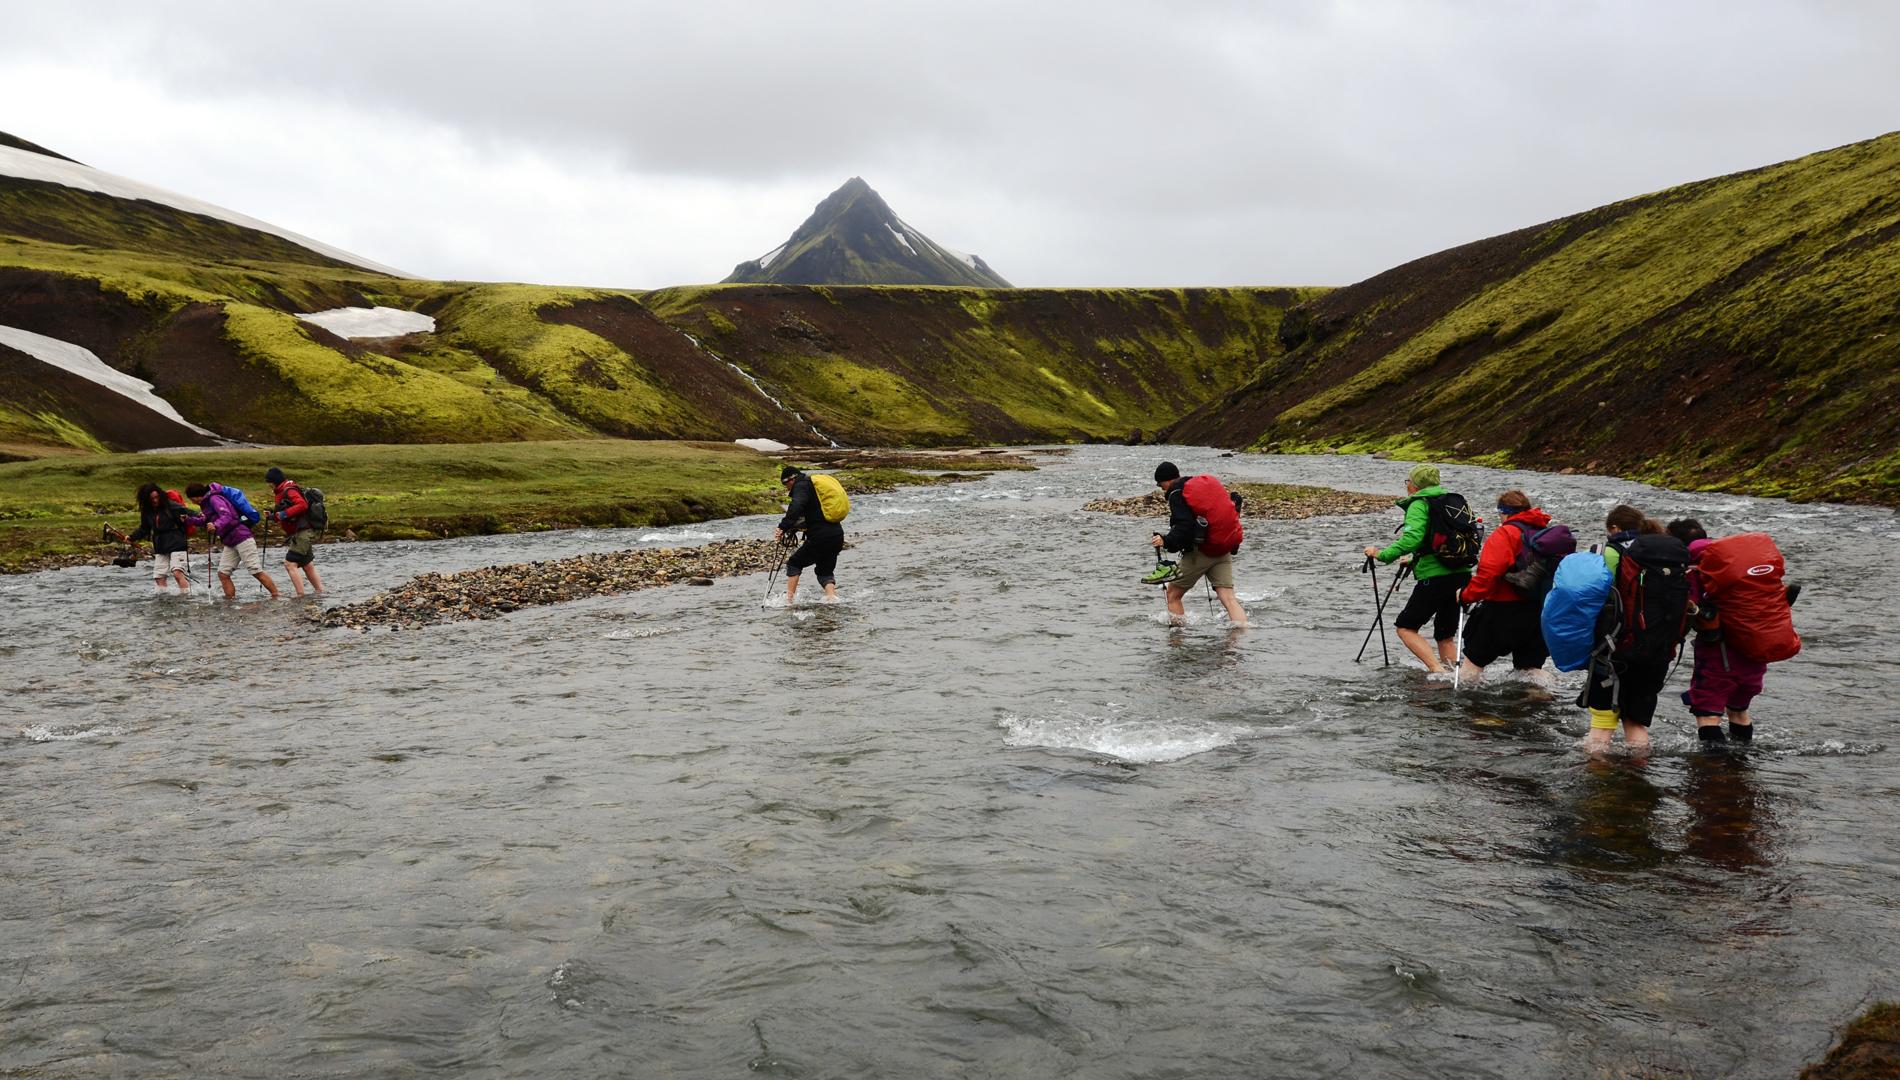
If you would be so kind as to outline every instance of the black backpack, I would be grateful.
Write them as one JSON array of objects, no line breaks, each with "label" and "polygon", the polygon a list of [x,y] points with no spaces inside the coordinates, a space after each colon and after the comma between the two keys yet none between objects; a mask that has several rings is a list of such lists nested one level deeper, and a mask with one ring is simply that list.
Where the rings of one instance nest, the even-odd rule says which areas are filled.
[{"label": "black backpack", "polygon": [[1645,534],[1613,545],[1621,553],[1607,606],[1615,625],[1605,628],[1617,656],[1653,663],[1667,663],[1688,631],[1689,609],[1689,551],[1680,540],[1665,534]]},{"label": "black backpack", "polygon": [[324,494],[319,488],[297,485],[307,504],[307,510],[302,519],[301,528],[321,532],[327,528],[327,507]]},{"label": "black backpack", "polygon": [[1423,551],[1433,555],[1447,568],[1454,570],[1467,570],[1476,566],[1483,541],[1484,530],[1463,496],[1455,492],[1428,498],[1427,536]]},{"label": "black backpack", "polygon": [[1522,534],[1522,542],[1512,566],[1502,576],[1503,580],[1519,592],[1527,600],[1539,603],[1550,590],[1557,565],[1567,555],[1575,552],[1576,544],[1573,532],[1563,524],[1552,524],[1539,528],[1520,520],[1506,523],[1518,528]]}]

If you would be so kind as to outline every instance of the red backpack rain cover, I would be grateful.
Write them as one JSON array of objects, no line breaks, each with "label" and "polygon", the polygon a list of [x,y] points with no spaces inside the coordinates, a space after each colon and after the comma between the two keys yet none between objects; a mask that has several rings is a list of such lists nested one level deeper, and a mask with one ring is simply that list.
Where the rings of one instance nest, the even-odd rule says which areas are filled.
[{"label": "red backpack rain cover", "polygon": [[1238,550],[1244,538],[1239,514],[1229,494],[1218,479],[1210,475],[1196,475],[1186,481],[1183,488],[1183,496],[1190,510],[1206,525],[1207,535],[1198,548],[1202,554],[1215,557],[1231,554]]},{"label": "red backpack rain cover", "polygon": [[[182,511],[189,513],[189,508],[184,496],[177,491],[168,489],[163,493],[171,502]],[[197,534],[197,526],[188,524],[186,528],[187,539]]]},{"label": "red backpack rain cover", "polygon": [[1793,625],[1784,582],[1785,560],[1770,536],[1755,531],[1712,541],[1702,552],[1698,566],[1704,591],[1716,604],[1724,639],[1747,659],[1768,663],[1787,659],[1797,654],[1802,645]]}]

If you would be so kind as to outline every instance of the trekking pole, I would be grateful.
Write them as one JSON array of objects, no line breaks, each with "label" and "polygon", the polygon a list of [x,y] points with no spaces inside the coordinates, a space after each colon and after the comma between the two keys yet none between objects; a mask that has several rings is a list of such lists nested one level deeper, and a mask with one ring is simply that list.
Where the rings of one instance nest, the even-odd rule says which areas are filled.
[{"label": "trekking pole", "polygon": [[1383,611],[1399,584],[1410,570],[1409,564],[1402,564],[1382,598],[1379,594],[1376,583],[1376,568],[1372,559],[1368,558],[1367,562],[1362,568],[1362,572],[1371,572],[1375,604],[1375,618],[1363,642],[1359,655],[1355,657],[1355,664],[1361,661],[1375,628],[1381,637],[1384,666],[1390,667],[1390,657],[1383,625]]},{"label": "trekking pole", "polygon": [[768,583],[760,605],[761,609],[768,606],[779,571],[784,567],[783,553],[786,545],[782,539],[778,544],[778,549],[774,554],[774,565],[771,573],[768,578]]},{"label": "trekking pole", "polygon": [[1461,602],[1459,606],[1459,615],[1455,643],[1454,678],[1454,691],[1461,689],[1461,681],[1463,661],[1462,650],[1462,644],[1466,615],[1466,606]]},{"label": "trekking pole", "polygon": [[[1379,632],[1385,664],[1389,667],[1389,652],[1381,615],[1375,615],[1374,625],[1368,629],[1365,639],[1359,652],[1355,657],[1354,663],[1360,663],[1375,629]],[[1383,605],[1377,584],[1376,561],[1368,555],[1361,567],[1361,574],[1370,574],[1372,591],[1375,604],[1375,612],[1382,612]]]}]

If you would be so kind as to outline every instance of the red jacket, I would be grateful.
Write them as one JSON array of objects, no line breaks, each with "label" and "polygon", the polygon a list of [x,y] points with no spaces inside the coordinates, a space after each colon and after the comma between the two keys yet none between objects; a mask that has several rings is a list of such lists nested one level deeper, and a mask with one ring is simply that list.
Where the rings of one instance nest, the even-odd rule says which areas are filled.
[{"label": "red jacket", "polygon": [[1509,571],[1517,560],[1525,539],[1525,528],[1511,526],[1513,522],[1521,522],[1532,530],[1541,529],[1550,523],[1549,515],[1539,508],[1531,508],[1508,516],[1486,539],[1482,547],[1477,565],[1468,584],[1460,595],[1461,602],[1468,604],[1482,601],[1523,602],[1526,598],[1503,579],[1502,575]]},{"label": "red jacket", "polygon": [[300,490],[293,480],[287,479],[273,486],[276,516],[286,536],[294,535],[302,529],[302,516],[308,512],[309,506]]}]

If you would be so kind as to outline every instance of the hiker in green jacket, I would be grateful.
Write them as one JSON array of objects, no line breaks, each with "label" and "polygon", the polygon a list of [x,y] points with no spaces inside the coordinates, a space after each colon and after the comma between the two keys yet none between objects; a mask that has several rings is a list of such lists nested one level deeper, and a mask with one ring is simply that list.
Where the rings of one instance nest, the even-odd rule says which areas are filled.
[{"label": "hiker in green jacket", "polygon": [[[1432,551],[1429,534],[1430,500],[1448,494],[1441,485],[1439,470],[1433,465],[1419,465],[1411,471],[1406,485],[1407,495],[1395,502],[1406,514],[1399,538],[1387,547],[1366,546],[1364,555],[1388,564],[1404,556],[1413,555],[1412,570],[1417,584],[1395,622],[1397,637],[1432,673],[1445,673],[1456,659],[1460,592],[1470,580],[1470,569],[1449,567]],[[1435,643],[1427,643],[1420,631],[1428,619],[1432,620]]]}]

